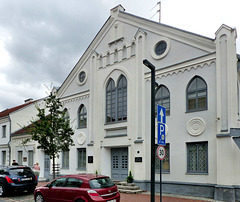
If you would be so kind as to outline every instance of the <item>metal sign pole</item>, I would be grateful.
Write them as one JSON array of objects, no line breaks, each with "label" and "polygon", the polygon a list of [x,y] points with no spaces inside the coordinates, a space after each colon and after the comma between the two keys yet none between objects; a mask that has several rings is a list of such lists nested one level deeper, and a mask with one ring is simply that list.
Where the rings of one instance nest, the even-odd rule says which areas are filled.
[{"label": "metal sign pole", "polygon": [[155,66],[150,63],[146,58],[144,61],[143,59],[143,64],[148,67],[151,71],[151,202],[155,202]]},{"label": "metal sign pole", "polygon": [[162,160],[160,160],[160,202],[162,202]]}]

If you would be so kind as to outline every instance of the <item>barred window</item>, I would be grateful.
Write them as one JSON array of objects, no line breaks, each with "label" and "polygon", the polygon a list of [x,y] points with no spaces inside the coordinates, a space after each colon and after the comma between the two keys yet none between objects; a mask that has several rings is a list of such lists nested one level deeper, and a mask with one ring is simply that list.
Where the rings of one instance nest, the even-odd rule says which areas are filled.
[{"label": "barred window", "polygon": [[187,143],[187,172],[192,173],[208,173],[208,143],[206,142],[199,142],[197,143]]},{"label": "barred window", "polygon": [[77,154],[78,162],[77,160],[78,164],[78,169],[81,170],[86,170],[86,148],[78,148],[77,150]]},{"label": "barred window", "polygon": [[187,111],[189,112],[194,111],[203,110],[207,109],[207,85],[205,81],[200,77],[199,76],[195,76],[189,83],[187,89]]},{"label": "barred window", "polygon": [[[169,156],[170,150],[170,146],[168,142],[164,147],[165,147],[166,154],[164,160],[162,160],[162,172],[170,172],[170,154]],[[160,172],[160,160],[157,155],[157,149],[159,145],[155,144],[155,152],[156,150],[155,155],[155,172],[158,173]]]},{"label": "barred window", "polygon": [[79,107],[78,116],[78,126],[79,128],[83,128],[87,127],[87,112],[86,108],[83,104]]},{"label": "barred window", "polygon": [[170,115],[170,94],[168,89],[164,85],[160,85],[158,89],[156,90],[155,99],[155,115],[157,115],[157,105],[161,105],[162,107],[166,108],[166,115]]}]

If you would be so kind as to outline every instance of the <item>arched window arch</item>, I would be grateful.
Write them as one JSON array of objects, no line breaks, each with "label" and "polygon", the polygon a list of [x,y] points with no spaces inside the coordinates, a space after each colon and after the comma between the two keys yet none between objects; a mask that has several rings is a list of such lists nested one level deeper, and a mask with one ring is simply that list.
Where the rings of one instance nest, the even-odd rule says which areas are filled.
[{"label": "arched window arch", "polygon": [[114,82],[111,78],[108,82],[106,89],[106,122],[108,123],[127,120],[127,79],[124,77],[126,76],[120,75],[117,85],[116,87]]},{"label": "arched window arch", "polygon": [[83,104],[79,107],[78,114],[78,128],[86,128],[87,126],[87,112],[86,108]]},{"label": "arched window arch", "polygon": [[189,83],[187,87],[186,96],[187,104],[187,112],[203,110],[206,110],[207,108],[207,85],[205,81],[201,77],[197,76],[195,76]]},{"label": "arched window arch", "polygon": [[167,87],[163,85],[160,85],[156,91],[155,98],[155,114],[157,114],[157,105],[160,105],[166,108],[166,115],[170,115],[170,93]]}]

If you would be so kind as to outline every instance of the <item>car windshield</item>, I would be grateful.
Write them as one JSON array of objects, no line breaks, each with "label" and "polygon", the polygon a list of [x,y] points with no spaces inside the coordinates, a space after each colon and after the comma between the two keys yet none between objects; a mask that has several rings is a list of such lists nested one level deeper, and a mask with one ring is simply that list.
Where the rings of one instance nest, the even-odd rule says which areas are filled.
[{"label": "car windshield", "polygon": [[101,178],[90,180],[89,183],[91,188],[94,189],[108,188],[113,186],[115,185],[111,179],[107,177],[105,178]]},{"label": "car windshield", "polygon": [[10,175],[14,175],[23,176],[25,175],[32,174],[32,172],[30,168],[14,168],[9,170]]}]

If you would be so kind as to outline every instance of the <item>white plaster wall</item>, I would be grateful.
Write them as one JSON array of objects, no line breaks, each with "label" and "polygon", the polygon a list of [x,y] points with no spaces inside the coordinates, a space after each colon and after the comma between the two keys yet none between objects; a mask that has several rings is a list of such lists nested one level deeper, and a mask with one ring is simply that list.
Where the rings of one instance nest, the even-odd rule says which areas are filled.
[{"label": "white plaster wall", "polygon": [[[167,138],[167,143],[170,143],[170,174],[163,174],[163,180],[170,181],[191,182],[212,183],[216,183],[216,123],[217,118],[216,115],[216,92],[215,81],[216,83],[215,74],[216,71],[214,62],[210,66],[206,65],[191,70],[165,77],[157,78],[157,83],[165,85],[170,90],[170,116],[167,116],[168,133]],[[208,88],[208,109],[204,111],[193,112],[191,113],[186,113],[186,88],[189,81],[196,75],[201,76],[206,81]],[[186,142],[198,142],[207,141],[208,143],[208,174],[204,175],[193,175],[187,174],[187,149]],[[205,121],[206,127],[204,131],[201,135],[194,137],[188,134],[186,127],[189,120],[196,117],[200,117]],[[148,136],[150,129],[150,124],[148,124],[146,130],[147,147],[146,148],[146,156],[149,156],[147,165],[150,165],[150,141]],[[148,108],[146,107],[147,118],[150,119],[150,99],[148,99],[147,104]],[[146,94],[150,96],[149,90],[150,86],[150,82],[146,82]],[[147,173],[150,173],[150,166],[146,166]],[[157,180],[159,178],[157,174],[156,176]]]}]

